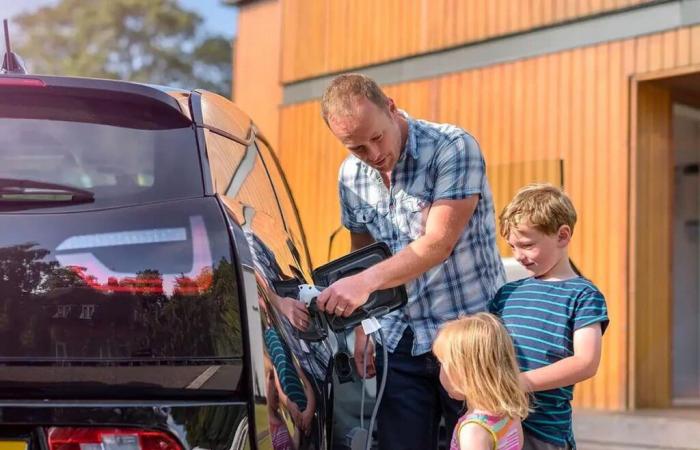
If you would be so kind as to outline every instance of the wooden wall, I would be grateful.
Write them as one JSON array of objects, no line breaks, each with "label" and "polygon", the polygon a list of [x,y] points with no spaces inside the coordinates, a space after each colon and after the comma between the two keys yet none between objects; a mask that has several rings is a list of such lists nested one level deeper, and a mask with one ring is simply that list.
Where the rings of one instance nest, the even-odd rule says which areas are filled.
[{"label": "wooden wall", "polygon": [[268,140],[273,146],[277,146],[279,113],[278,107],[282,99],[282,89],[279,78],[280,64],[281,8],[279,0],[262,0],[250,4],[240,10],[238,22],[238,34],[235,49],[233,100],[241,106],[263,132]]},{"label": "wooden wall", "polygon": [[[486,158],[493,189],[500,209],[515,176],[522,182],[549,180],[559,175],[551,169],[562,160],[564,185],[581,215],[573,237],[571,255],[584,274],[597,283],[607,297],[612,324],[605,336],[602,366],[596,378],[579,386],[576,391],[576,405],[617,410],[627,408],[640,393],[627,391],[630,368],[629,351],[628,278],[630,170],[630,79],[636,74],[700,64],[700,26],[682,29],[486,67],[436,78],[384,87],[397,104],[415,117],[455,123],[470,131],[479,141]],[[339,226],[337,191],[337,168],[346,154],[321,121],[318,101],[311,101],[282,107],[280,119],[280,142],[277,149],[302,215],[302,221],[310,242],[313,263],[317,265],[327,260],[330,236]],[[341,254],[348,248],[345,235],[341,233],[334,246],[334,253]],[[641,327],[638,332],[645,333],[649,328]]]},{"label": "wooden wall", "polygon": [[345,0],[281,0],[283,4],[282,82],[287,82],[387,61],[399,58],[540,27],[615,10],[637,6],[654,0]]},{"label": "wooden wall", "polygon": [[633,373],[639,375],[633,377],[632,394],[635,407],[670,407],[672,384],[672,279],[666,275],[672,265],[672,221],[673,177],[674,157],[671,143],[671,89],[653,81],[639,83],[636,95],[637,114],[636,133],[636,150],[633,155],[632,168],[633,185],[637,187],[633,199],[632,240],[635,244],[632,265],[631,296],[636,299],[631,318],[632,331],[631,336],[634,349]]}]

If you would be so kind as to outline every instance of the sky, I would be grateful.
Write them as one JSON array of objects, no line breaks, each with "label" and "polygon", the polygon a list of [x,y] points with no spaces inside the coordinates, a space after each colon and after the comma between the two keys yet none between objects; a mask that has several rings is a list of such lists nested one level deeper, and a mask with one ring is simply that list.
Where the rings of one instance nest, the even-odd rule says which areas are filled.
[{"label": "sky", "polygon": [[[230,39],[235,35],[237,23],[237,9],[230,6],[224,6],[220,0],[179,0],[180,4],[186,9],[194,11],[204,18],[204,26],[206,31],[216,34],[220,34]],[[0,0],[0,19],[9,18],[18,13],[35,10],[39,7],[57,2],[54,0]]]}]

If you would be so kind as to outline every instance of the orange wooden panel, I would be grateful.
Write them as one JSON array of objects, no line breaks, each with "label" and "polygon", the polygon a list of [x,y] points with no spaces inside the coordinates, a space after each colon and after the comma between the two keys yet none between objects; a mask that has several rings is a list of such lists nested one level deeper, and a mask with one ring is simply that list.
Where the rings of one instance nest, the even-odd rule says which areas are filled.
[{"label": "orange wooden panel", "polygon": [[458,8],[460,16],[464,17],[465,26],[459,36],[460,42],[469,42],[474,40],[476,35],[476,23],[478,19],[476,15],[476,1],[467,1],[469,2],[460,1],[460,5]]},{"label": "orange wooden panel", "polygon": [[[668,398],[668,375],[663,362],[651,365],[647,356],[668,352],[668,312],[652,317],[651,299],[663,299],[663,291],[669,287],[668,275],[659,274],[658,267],[668,267],[668,256],[649,243],[649,233],[661,236],[670,224],[647,211],[628,216],[627,211],[635,211],[629,199],[663,208],[669,206],[663,195],[664,177],[651,178],[652,171],[668,163],[661,149],[668,125],[657,111],[665,109],[667,100],[657,92],[642,102],[638,124],[649,124],[642,136],[630,136],[630,105],[636,104],[630,93],[630,77],[657,68],[690,64],[700,59],[700,27],[696,27],[594,46],[459,73],[386,87],[387,93],[412,116],[454,122],[468,130],[480,143],[487,161],[487,171],[499,211],[522,184],[534,181],[559,182],[563,163],[564,186],[577,208],[580,218],[571,246],[571,256],[587,277],[591,278],[606,295],[612,323],[605,336],[603,355],[598,376],[576,388],[576,406],[623,410],[628,405],[663,405]],[[281,115],[281,153],[311,246],[313,263],[317,265],[328,259],[330,236],[340,227],[336,184],[337,168],[346,154],[326,129],[318,114],[318,102],[283,107]],[[346,232],[338,232],[330,247],[332,256],[340,256],[350,247]],[[563,17],[576,7],[572,2],[552,1],[553,17]],[[647,149],[647,158],[630,166],[630,139],[640,149]],[[638,265],[632,274],[627,257],[632,254]],[[487,10],[486,2],[470,4],[473,10]],[[631,301],[636,305],[636,316],[627,316]],[[456,5],[457,11],[470,11],[468,3]],[[636,190],[630,191],[630,174],[634,175]],[[630,228],[639,231],[631,244]],[[636,330],[633,342],[627,342],[632,329]],[[499,237],[499,249],[508,252]],[[629,399],[627,386],[633,386]],[[642,184],[642,176],[651,177]]]},{"label": "orange wooden panel", "polygon": [[635,39],[635,68],[634,73],[637,74],[648,72],[650,67],[649,62],[650,36],[644,36],[639,38]]},{"label": "orange wooden panel", "polygon": [[634,393],[636,405],[640,407],[666,407],[670,405],[671,389],[671,313],[670,274],[659,273],[658,267],[670,267],[671,259],[670,253],[671,245],[670,228],[673,162],[670,142],[671,134],[671,98],[669,90],[649,82],[639,84],[637,95],[638,108],[637,121],[637,177],[635,181],[637,213],[635,220],[637,253],[634,265],[636,283],[634,307],[635,311],[634,338],[636,346],[635,363],[636,384]]},{"label": "orange wooden panel", "polygon": [[690,32],[691,32],[690,57],[691,64],[700,64],[700,25],[695,25],[697,26],[692,27]]},{"label": "orange wooden panel", "polygon": [[690,29],[686,27],[679,30],[677,30],[677,46],[675,66],[680,67],[686,66],[690,64]]},{"label": "orange wooden panel", "polygon": [[287,82],[317,76],[325,73],[342,71],[416,54],[445,48],[574,19],[652,1],[648,0],[634,0],[628,4],[618,4],[608,0],[386,0],[379,1],[360,0],[280,0],[283,4],[283,39],[284,43],[282,81]]},{"label": "orange wooden panel", "polygon": [[484,36],[493,36],[497,34],[497,24],[498,20],[497,15],[498,12],[497,7],[498,0],[490,0],[486,2],[485,15],[482,19],[485,24],[485,29]]},{"label": "orange wooden panel", "polygon": [[[280,75],[280,40],[281,4],[276,1],[256,2],[241,10],[239,14],[237,49],[235,53],[234,74],[234,100],[252,119],[263,132],[270,143],[275,147],[278,142],[278,106],[282,98],[282,89],[279,81]],[[260,56],[265,55],[264,64]]]},{"label": "orange wooden panel", "polygon": [[663,68],[663,35],[661,34],[650,35],[648,41],[648,53],[649,57],[648,64],[648,70],[652,72],[660,70]]},{"label": "orange wooden panel", "polygon": [[[602,45],[595,48],[595,92],[594,96],[595,102],[594,112],[595,118],[594,126],[596,131],[594,139],[594,148],[611,148],[610,129],[611,114],[610,107],[610,93],[609,66],[613,60],[609,53],[609,45]],[[610,260],[609,247],[611,243],[611,234],[605,230],[611,229],[610,218],[609,214],[596,214],[590,244],[593,248],[594,255],[592,266],[595,270],[594,276],[601,289],[608,289],[610,285],[609,280],[609,270],[600,270],[609,264]],[[593,207],[600,208],[605,211],[611,211],[610,204],[612,199],[607,194],[609,181],[612,180],[609,162],[611,158],[600,151],[591,152],[592,166],[594,170],[595,181],[592,187],[594,193],[592,197]],[[610,384],[611,377],[610,371],[604,371],[588,382],[586,387],[590,390],[588,400],[589,404],[605,404],[609,394],[606,389]],[[607,350],[602,356],[602,362],[605,367],[612,365],[608,359],[609,354]]]},{"label": "orange wooden panel", "polygon": [[663,57],[662,68],[666,70],[676,67],[678,67],[677,62],[678,45],[677,41],[679,37],[677,30],[670,30],[662,34],[662,59]]}]

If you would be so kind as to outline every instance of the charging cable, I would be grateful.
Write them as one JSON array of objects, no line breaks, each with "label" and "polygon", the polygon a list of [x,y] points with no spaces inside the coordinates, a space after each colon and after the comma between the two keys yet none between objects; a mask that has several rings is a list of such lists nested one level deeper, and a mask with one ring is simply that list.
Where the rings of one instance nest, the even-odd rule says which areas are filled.
[{"label": "charging cable", "polygon": [[362,328],[367,337],[363,351],[363,380],[362,387],[360,416],[361,422],[361,429],[364,429],[364,401],[366,389],[367,361],[367,357],[369,340],[373,334],[378,333],[382,343],[382,356],[383,360],[382,377],[377,394],[375,403],[369,424],[366,434],[365,450],[370,450],[372,443],[372,434],[376,418],[385,388],[388,371],[388,352],[385,345],[383,333],[379,322],[375,317],[371,317],[362,321]]}]

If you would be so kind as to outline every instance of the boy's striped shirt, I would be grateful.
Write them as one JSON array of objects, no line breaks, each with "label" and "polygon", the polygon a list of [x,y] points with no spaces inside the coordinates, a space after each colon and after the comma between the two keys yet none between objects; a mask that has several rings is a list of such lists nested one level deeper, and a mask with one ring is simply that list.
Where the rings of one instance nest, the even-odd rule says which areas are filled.
[{"label": "boy's striped shirt", "polygon": [[[489,311],[501,317],[513,340],[521,371],[528,371],[549,365],[573,354],[573,334],[575,330],[600,322],[603,333],[609,322],[604,296],[590,281],[582,277],[561,281],[542,281],[532,278],[512,282],[502,286],[489,306]],[[571,420],[571,401],[573,397],[573,385],[561,388],[535,393],[531,413],[523,423],[524,429],[540,440],[562,447],[567,443],[575,448]]]}]

